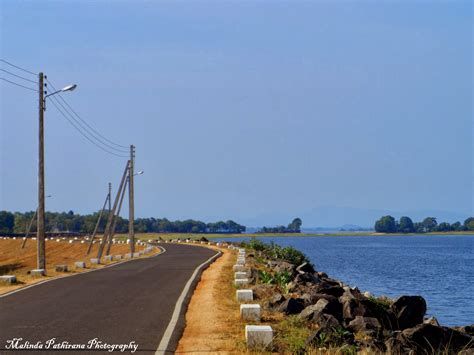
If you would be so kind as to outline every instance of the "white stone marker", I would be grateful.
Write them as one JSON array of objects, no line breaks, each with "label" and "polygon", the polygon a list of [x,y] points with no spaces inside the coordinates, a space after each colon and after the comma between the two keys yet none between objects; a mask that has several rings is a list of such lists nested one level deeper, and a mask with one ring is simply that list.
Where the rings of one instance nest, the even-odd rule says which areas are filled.
[{"label": "white stone marker", "polygon": [[236,272],[235,271],[234,276],[236,280],[239,279],[246,279],[247,277],[247,273],[245,272]]},{"label": "white stone marker", "polygon": [[259,304],[243,304],[241,305],[240,306],[240,314],[241,318],[245,321],[254,321],[259,322],[260,320],[260,314],[261,308]]},{"label": "white stone marker", "polygon": [[141,256],[139,252],[135,252],[134,254],[133,252],[133,256],[134,258],[137,257]]},{"label": "white stone marker", "polygon": [[100,262],[101,261],[97,258],[91,258],[90,261],[91,264],[99,264]]},{"label": "white stone marker", "polygon": [[242,267],[245,263],[245,260],[243,259],[237,259],[236,264],[238,265],[242,265]]},{"label": "white stone marker", "polygon": [[34,269],[30,271],[31,276],[45,276],[45,269]]},{"label": "white stone marker", "polygon": [[272,326],[246,325],[245,330],[245,336],[248,347],[252,348],[257,347],[261,348],[266,347],[271,344],[273,337],[273,331],[271,327]]},{"label": "white stone marker", "polygon": [[78,268],[86,268],[86,266],[85,262],[81,261],[77,261],[76,263],[75,261],[75,267]]},{"label": "white stone marker", "polygon": [[104,261],[112,261],[113,257],[112,255],[108,255],[104,256]]},{"label": "white stone marker", "polygon": [[242,272],[246,270],[245,266],[243,265],[239,265],[237,264],[233,266],[233,271],[236,272],[240,272],[238,271]]},{"label": "white stone marker", "polygon": [[253,299],[253,291],[250,289],[244,289],[242,290],[238,290],[236,291],[236,295],[237,301],[252,301]]},{"label": "white stone marker", "polygon": [[249,282],[249,280],[247,279],[235,279],[234,282],[235,286],[244,286],[248,284]]},{"label": "white stone marker", "polygon": [[121,260],[122,259],[122,255],[115,255],[114,258],[116,260]]},{"label": "white stone marker", "polygon": [[2,275],[4,276],[0,276],[0,284],[13,284],[17,283],[17,281],[16,276],[12,275]]},{"label": "white stone marker", "polygon": [[128,253],[124,255],[124,258],[128,259],[132,257],[132,254],[130,253]]}]

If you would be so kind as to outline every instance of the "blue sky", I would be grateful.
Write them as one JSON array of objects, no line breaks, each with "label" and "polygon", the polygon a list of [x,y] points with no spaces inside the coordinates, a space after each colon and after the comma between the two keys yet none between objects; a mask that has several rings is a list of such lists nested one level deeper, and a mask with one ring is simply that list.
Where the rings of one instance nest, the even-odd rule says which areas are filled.
[{"label": "blue sky", "polygon": [[[231,218],[249,225],[286,224],[288,219],[301,214],[305,226],[327,226],[351,223],[370,225],[375,211],[413,214],[436,213],[439,218],[456,219],[473,214],[472,4],[468,1],[442,2],[292,2],[197,1],[189,2],[125,1],[1,1],[1,57],[35,72],[43,70],[57,87],[76,82],[79,89],[63,96],[82,117],[113,142],[137,145],[137,167],[146,173],[136,178],[136,215],[175,219],[192,218],[210,220]],[[71,210],[86,214],[100,208],[109,180],[117,187],[125,161],[102,152],[82,137],[49,104],[46,114],[46,173],[49,210]],[[19,211],[35,209],[37,191],[37,98],[34,93],[1,82],[1,183],[0,208]]]}]

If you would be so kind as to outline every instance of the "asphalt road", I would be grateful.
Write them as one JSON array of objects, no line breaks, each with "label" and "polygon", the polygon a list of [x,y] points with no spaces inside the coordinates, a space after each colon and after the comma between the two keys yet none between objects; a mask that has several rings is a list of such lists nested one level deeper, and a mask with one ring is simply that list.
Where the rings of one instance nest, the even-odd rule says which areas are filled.
[{"label": "asphalt road", "polygon": [[[23,338],[18,344],[28,343],[33,344],[39,341],[43,344],[54,337],[56,344],[66,341],[70,344],[87,344],[94,339],[109,344],[133,344],[124,353],[131,353],[134,344],[139,345],[135,354],[146,354],[155,353],[172,316],[176,303],[186,284],[197,267],[217,253],[212,250],[197,246],[165,244],[166,252],[158,256],[130,261],[108,268],[52,281],[0,298],[0,354],[21,353],[35,354],[52,352],[52,348],[33,351],[6,350],[8,340]],[[184,327],[184,313],[195,285],[199,278],[199,274],[186,297],[183,308],[167,349],[171,353],[175,348]],[[95,344],[93,349],[84,349],[77,353],[88,354],[97,349]],[[72,354],[77,351],[67,351],[63,350],[53,352]],[[104,353],[111,348],[106,348],[100,352]]]}]

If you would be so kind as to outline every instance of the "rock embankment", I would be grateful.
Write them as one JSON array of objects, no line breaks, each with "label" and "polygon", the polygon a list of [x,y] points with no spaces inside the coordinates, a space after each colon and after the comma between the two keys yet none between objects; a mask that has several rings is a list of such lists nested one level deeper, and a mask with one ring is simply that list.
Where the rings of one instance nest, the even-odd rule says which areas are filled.
[{"label": "rock embankment", "polygon": [[260,251],[249,249],[247,261],[251,268],[250,282],[256,299],[262,304],[265,310],[291,315],[302,321],[312,332],[304,344],[309,349],[333,348],[341,345],[350,346],[357,351],[363,350],[371,352],[406,353],[474,353],[474,325],[463,327],[445,327],[440,325],[434,317],[426,318],[427,305],[425,299],[420,296],[404,295],[395,300],[384,297],[378,298],[350,287],[338,280],[331,278],[323,272],[318,272],[308,261],[298,265],[266,255]]}]

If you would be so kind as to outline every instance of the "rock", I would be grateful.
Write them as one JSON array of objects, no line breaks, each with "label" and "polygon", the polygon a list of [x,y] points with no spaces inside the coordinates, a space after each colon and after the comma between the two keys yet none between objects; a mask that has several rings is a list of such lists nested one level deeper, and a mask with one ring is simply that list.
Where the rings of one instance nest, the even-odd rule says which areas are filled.
[{"label": "rock", "polygon": [[466,350],[473,340],[469,335],[450,328],[437,326],[430,324],[419,324],[417,326],[403,330],[397,337],[395,344],[396,347],[401,347],[403,350],[408,348],[418,353],[441,353],[446,354],[457,353],[463,350]]},{"label": "rock", "polygon": [[323,313],[333,315],[336,319],[341,320],[342,318],[342,311],[341,306],[337,300],[336,298],[332,299],[321,298],[316,302],[315,307],[315,311]]},{"label": "rock", "polygon": [[270,261],[267,263],[268,267],[269,267],[276,272],[288,272],[293,275],[295,272],[295,267],[293,264],[283,261]]},{"label": "rock", "polygon": [[317,276],[321,278],[328,278],[328,275],[326,273],[322,272],[317,272]]},{"label": "rock", "polygon": [[422,325],[426,311],[426,302],[423,297],[419,296],[401,296],[392,304],[390,308],[394,314],[397,320],[399,329],[402,330],[413,327],[421,323]]},{"label": "rock", "polygon": [[267,284],[257,284],[259,285],[252,286],[253,293],[256,299],[264,299],[269,297],[273,294],[274,288],[274,286]]},{"label": "rock", "polygon": [[431,318],[424,319],[423,323],[426,324],[430,324],[436,326],[440,326],[439,322],[438,322],[437,318],[433,317],[429,317]]},{"label": "rock", "polygon": [[338,297],[342,296],[344,293],[345,292],[343,288],[339,286],[329,286],[331,287],[321,289],[320,288],[319,293],[333,296]]},{"label": "rock", "polygon": [[297,267],[296,270],[299,274],[309,273],[311,274],[315,273],[315,271],[313,267],[310,263],[305,262]]},{"label": "rock", "polygon": [[317,325],[319,329],[330,329],[342,327],[340,323],[333,315],[329,314],[319,313],[315,313],[312,318],[311,321]]},{"label": "rock", "polygon": [[382,326],[379,321],[375,318],[371,317],[356,316],[354,320],[352,320],[347,327],[355,333],[360,332],[374,331],[378,331],[381,330]]},{"label": "rock", "polygon": [[463,333],[465,333],[469,335],[474,337],[474,324],[470,324],[472,325],[463,326],[453,327],[453,329]]},{"label": "rock", "polygon": [[321,281],[317,277],[310,273],[301,273],[297,275],[293,281],[295,283],[300,285],[315,284],[319,284]]},{"label": "rock", "polygon": [[288,315],[301,313],[300,312],[304,309],[304,303],[302,299],[289,298],[282,303],[278,306],[278,310]]},{"label": "rock", "polygon": [[284,302],[285,300],[285,298],[279,293],[275,293],[268,301],[265,305],[269,308],[274,308],[278,306]]},{"label": "rock", "polygon": [[321,299],[325,299],[329,301],[337,301],[337,298],[333,296],[320,293],[317,293],[317,292],[313,290],[312,292],[311,290],[306,293],[303,294],[299,297],[303,300],[306,307],[314,304]]},{"label": "rock", "polygon": [[342,317],[347,324],[358,316],[376,318],[385,329],[392,330],[398,329],[396,317],[385,304],[371,299],[361,298],[356,298],[354,295],[346,293],[338,299],[342,306]]}]

